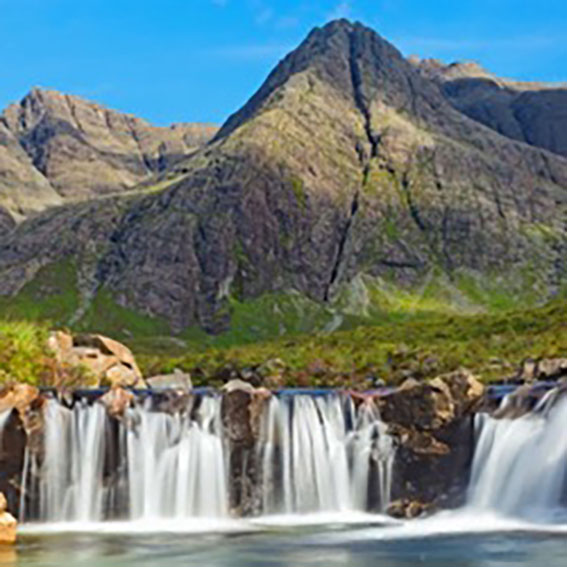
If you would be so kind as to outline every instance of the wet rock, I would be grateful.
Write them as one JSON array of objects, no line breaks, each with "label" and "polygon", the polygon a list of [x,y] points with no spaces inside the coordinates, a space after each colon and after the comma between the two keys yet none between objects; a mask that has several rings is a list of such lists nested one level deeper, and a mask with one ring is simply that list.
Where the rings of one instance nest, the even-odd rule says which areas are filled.
[{"label": "wet rock", "polygon": [[524,382],[531,382],[549,380],[556,380],[567,375],[567,358],[534,359],[530,358],[525,360],[522,365],[518,374],[517,379]]},{"label": "wet rock", "polygon": [[24,416],[31,405],[40,395],[39,391],[36,387],[26,384],[13,384],[3,388],[0,392],[0,413],[9,410],[16,409],[21,416]]},{"label": "wet rock", "polygon": [[260,435],[260,425],[266,401],[271,395],[269,391],[263,389],[257,390],[250,384],[241,380],[233,380],[224,386],[221,410],[224,433],[229,445],[230,454],[229,465],[229,481],[230,509],[232,514],[238,517],[260,515],[262,508],[262,499],[261,464],[256,446]]},{"label": "wet rock", "polygon": [[122,387],[141,388],[145,387],[141,372],[130,349],[115,340],[99,335],[89,335],[73,336],[60,331],[50,335],[48,345],[55,354],[58,364],[85,368],[87,372],[92,378],[92,385],[98,387]]},{"label": "wet rock", "polygon": [[425,515],[431,512],[432,508],[431,504],[425,503],[415,500],[403,499],[399,499],[390,504],[387,510],[387,514],[394,518],[403,519],[414,519]]},{"label": "wet rock", "polygon": [[0,545],[15,544],[16,542],[17,521],[8,511],[8,506],[7,501],[3,493],[0,493]]},{"label": "wet rock", "polygon": [[473,414],[483,399],[484,387],[475,376],[466,370],[460,370],[425,382],[408,379],[394,393],[376,397],[376,403],[397,446],[394,467],[392,494],[395,500],[410,502],[421,502],[429,506],[455,506],[462,502],[468,481],[474,448]]},{"label": "wet rock", "polygon": [[133,405],[135,399],[133,393],[120,387],[113,387],[110,391],[105,394],[100,400],[105,406],[109,415],[115,419],[122,420],[127,409]]}]

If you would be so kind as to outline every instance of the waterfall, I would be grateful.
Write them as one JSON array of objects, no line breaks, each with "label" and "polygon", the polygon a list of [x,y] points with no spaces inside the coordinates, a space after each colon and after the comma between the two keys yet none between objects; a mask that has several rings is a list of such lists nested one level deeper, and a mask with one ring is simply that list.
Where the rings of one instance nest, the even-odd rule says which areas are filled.
[{"label": "waterfall", "polygon": [[[304,395],[275,397],[271,399],[264,426],[262,450],[263,501],[265,513],[286,513],[368,511],[370,501],[377,501],[382,511],[389,503],[394,452],[393,443],[379,417],[378,411],[372,402],[366,402],[357,409],[350,397],[330,394],[316,397]],[[371,485],[377,485],[378,495],[368,495]],[[377,476],[376,483],[372,483],[373,476]]]},{"label": "waterfall", "polygon": [[468,497],[469,507],[480,511],[494,511],[502,514],[533,519],[550,518],[567,500],[567,396],[559,397],[557,391],[551,391],[540,403],[533,412],[515,419],[497,419],[480,413],[477,418],[478,435]]},{"label": "waterfall", "polygon": [[[111,520],[148,521],[199,518],[226,518],[229,514],[228,442],[224,439],[221,415],[221,397],[213,395],[190,397],[173,407],[151,396],[137,402],[118,420],[110,417],[103,403],[80,401],[69,408],[52,399],[47,402],[44,412],[43,449],[26,450],[23,476],[25,485],[23,493],[32,495],[33,509],[25,510],[23,497],[20,512],[26,521],[91,523]],[[356,406],[350,396],[330,393],[324,396],[298,395],[272,396],[264,416],[256,451],[259,465],[264,514],[289,514],[325,512],[384,510],[389,503],[394,447],[371,399]]]},{"label": "waterfall", "polygon": [[127,417],[137,423],[137,428],[126,430],[128,463],[127,483],[129,488],[131,518],[138,519],[205,517],[219,518],[227,515],[227,496],[226,471],[222,439],[220,435],[220,400],[205,396],[193,420],[186,414],[169,414],[150,411],[146,408],[136,408]]},{"label": "waterfall", "polygon": [[[183,411],[172,414],[153,410],[151,400],[127,411],[122,422],[111,419],[102,403],[78,402],[72,410],[53,400],[48,401],[45,411],[44,450],[42,455],[26,453],[23,477],[28,484],[24,491],[37,490],[39,502],[37,519],[48,522],[98,522],[119,517],[125,519],[156,519],[160,518],[221,517],[226,515],[226,478],[222,439],[220,433],[220,402],[218,398],[205,397],[191,416],[192,403]],[[22,500],[20,514],[27,517]]]}]

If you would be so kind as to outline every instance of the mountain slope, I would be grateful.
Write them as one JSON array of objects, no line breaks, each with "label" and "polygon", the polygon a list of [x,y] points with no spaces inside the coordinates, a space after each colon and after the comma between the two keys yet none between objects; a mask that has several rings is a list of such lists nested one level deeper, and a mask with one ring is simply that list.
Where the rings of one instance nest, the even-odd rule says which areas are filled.
[{"label": "mountain slope", "polygon": [[0,119],[0,170],[3,174],[0,180],[0,204],[14,213],[21,213],[35,211],[70,200],[82,199],[131,188],[202,145],[217,131],[214,127],[203,125],[175,125],[169,128],[154,127],[135,117],[119,113],[79,98],[52,91],[34,89],[22,101],[7,108]]},{"label": "mountain slope", "polygon": [[567,157],[567,86],[513,81],[498,78],[474,64],[454,64],[446,66],[435,60],[426,60],[418,63],[419,70],[427,76],[440,82],[443,92],[453,105],[468,116],[510,138],[543,148]]},{"label": "mountain slope", "polygon": [[[335,308],[349,288],[350,298],[342,312],[352,309],[352,297],[363,313],[372,301],[368,280],[406,290],[421,289],[437,273],[454,286],[464,277],[482,276],[482,281],[497,280],[513,294],[525,289],[540,299],[559,287],[564,279],[565,214],[567,199],[567,160],[551,153],[510,140],[466,117],[447,101],[436,82],[425,77],[392,46],[367,27],[342,20],[314,30],[300,47],[279,64],[256,95],[224,125],[212,143],[168,170],[168,186],[151,194],[113,198],[56,209],[20,225],[0,246],[0,293],[6,296],[30,293],[50,295],[38,282],[67,262],[76,274],[73,322],[93,321],[93,310],[121,313],[124,319],[140,323],[140,313],[162,330],[170,325],[178,332],[195,325],[215,334],[229,329],[238,305],[270,295],[295,293],[309,301]],[[280,332],[286,332],[286,315],[276,306],[264,316],[281,322]]]}]

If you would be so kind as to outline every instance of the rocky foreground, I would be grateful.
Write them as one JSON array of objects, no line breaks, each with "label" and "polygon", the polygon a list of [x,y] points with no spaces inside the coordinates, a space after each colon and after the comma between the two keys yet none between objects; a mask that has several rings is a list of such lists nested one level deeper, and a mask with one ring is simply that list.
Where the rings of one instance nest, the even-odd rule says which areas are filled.
[{"label": "rocky foreground", "polygon": [[[520,415],[531,408],[546,390],[537,387],[535,379],[556,377],[567,374],[567,363],[563,360],[545,360],[536,364],[528,361],[522,369],[525,384],[510,399],[505,409],[498,409],[500,396],[488,389],[470,372],[463,370],[421,381],[409,378],[396,388],[386,388],[365,392],[343,392],[356,406],[377,409],[396,447],[394,483],[388,513],[396,517],[413,517],[462,504],[469,477],[474,447],[474,416],[480,411],[489,411],[500,417]],[[56,398],[64,407],[72,407],[83,400],[103,406],[110,422],[127,426],[126,411],[149,396],[155,399],[159,410],[170,414],[189,412],[200,404],[203,392],[192,388],[190,376],[181,373],[144,379],[131,352],[121,344],[99,335],[76,337],[59,332],[51,335],[50,342],[61,368],[80,367],[87,381],[79,385],[45,389],[18,383],[5,386],[0,393],[0,414],[2,421],[0,464],[0,491],[6,494],[11,510],[18,510],[22,500],[31,511],[37,506],[37,493],[24,491],[22,479],[26,449],[33,461],[41,464],[45,449],[45,410],[48,400]],[[270,398],[277,394],[260,384],[256,386],[242,379],[227,376],[227,382],[220,391],[223,437],[229,451],[229,489],[231,513],[237,517],[262,514],[260,455],[257,449],[260,442],[261,426]],[[112,485],[117,471],[108,470],[104,481]],[[379,509],[369,491],[369,507]]]}]

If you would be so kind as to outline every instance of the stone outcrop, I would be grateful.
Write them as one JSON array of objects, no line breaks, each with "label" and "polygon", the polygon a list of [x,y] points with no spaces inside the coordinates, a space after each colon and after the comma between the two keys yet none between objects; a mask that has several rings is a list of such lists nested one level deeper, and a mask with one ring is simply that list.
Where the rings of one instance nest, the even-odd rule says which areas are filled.
[{"label": "stone outcrop", "polygon": [[49,339],[48,345],[54,353],[58,364],[84,368],[87,373],[92,379],[92,385],[99,387],[118,387],[141,388],[145,386],[141,372],[130,349],[117,341],[101,335],[80,335],[74,336],[61,331],[52,334]]},{"label": "stone outcrop", "polygon": [[17,521],[8,511],[8,506],[7,501],[3,493],[0,493],[0,545],[11,545],[16,543],[17,533]]},{"label": "stone outcrop", "polygon": [[551,380],[555,380],[567,376],[567,358],[545,358],[541,359],[527,359],[523,362],[516,379],[521,382],[529,382]]},{"label": "stone outcrop", "polygon": [[484,387],[471,373],[464,369],[426,382],[419,382],[410,379],[389,395],[377,397],[375,402],[380,409],[381,417],[389,426],[390,433],[396,441],[397,449],[395,458],[392,514],[398,517],[414,517],[437,507],[451,507],[461,503],[467,486],[474,447],[473,415],[483,399]]},{"label": "stone outcrop", "polygon": [[248,383],[238,380],[233,380],[225,385],[223,389],[222,410],[222,421],[225,435],[230,449],[229,482],[230,512],[236,516],[252,516],[257,515],[262,511],[261,474],[261,463],[256,448],[260,435],[261,419],[266,401],[272,395],[267,390],[256,389]]},{"label": "stone outcrop", "polygon": [[110,391],[100,398],[101,403],[105,406],[109,416],[120,421],[123,417],[128,408],[134,404],[135,397],[133,393],[120,387],[113,387]]},{"label": "stone outcrop", "polygon": [[13,384],[4,387],[0,392],[0,416],[4,417],[0,431],[0,492],[6,495],[10,509],[17,510],[21,499],[22,475],[24,463],[24,455],[27,447],[31,453],[41,454],[43,445],[44,415],[45,399],[35,387],[24,384]]},{"label": "stone outcrop", "polygon": [[192,382],[191,375],[176,369],[173,374],[154,376],[145,380],[150,389],[158,391],[163,390],[172,390],[184,392],[188,392],[192,390],[193,387]]}]

